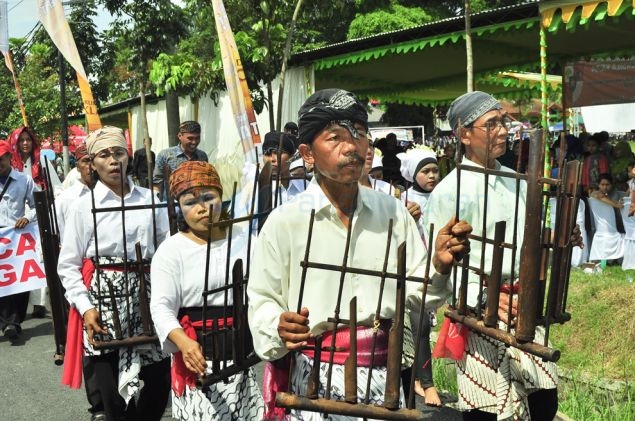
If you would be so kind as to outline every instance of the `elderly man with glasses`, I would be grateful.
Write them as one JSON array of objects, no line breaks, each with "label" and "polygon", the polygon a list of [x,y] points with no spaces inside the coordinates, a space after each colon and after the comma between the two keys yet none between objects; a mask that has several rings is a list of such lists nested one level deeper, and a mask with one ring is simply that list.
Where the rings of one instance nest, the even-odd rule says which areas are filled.
[{"label": "elderly man with glasses", "polygon": [[[554,418],[558,406],[556,365],[473,331],[468,334],[462,358],[457,361],[458,405],[463,412],[463,420],[489,420],[504,419],[525,420],[550,420]],[[505,243],[523,244],[527,188],[526,181],[491,174],[486,177],[482,172],[464,170],[460,174],[460,196],[457,197],[457,174],[455,169],[439,183],[431,194],[424,210],[424,227],[433,222],[435,227],[441,227],[458,209],[460,218],[471,224],[475,233],[494,239],[495,222],[506,221]],[[464,152],[462,166],[492,169],[501,172],[515,172],[496,161],[505,153],[510,121],[499,101],[487,93],[476,91],[459,96],[448,109],[448,119]],[[480,275],[471,270],[468,277],[467,306],[476,311],[484,300],[479,294],[479,285],[486,280],[492,267],[493,247],[478,241],[471,241],[470,262],[477,267],[481,261],[486,273]],[[503,279],[512,280],[519,272],[520,250],[518,246],[515,258],[509,250],[504,250],[503,265]],[[515,319],[507,320],[510,296],[502,291],[499,298],[499,328],[506,328],[508,323],[513,327]],[[536,330],[536,342],[541,341],[544,331]],[[517,301],[513,301],[511,313],[515,318]],[[518,227],[516,239],[513,228]],[[486,210],[487,221],[482,220]],[[515,288],[510,293],[515,294]]]}]

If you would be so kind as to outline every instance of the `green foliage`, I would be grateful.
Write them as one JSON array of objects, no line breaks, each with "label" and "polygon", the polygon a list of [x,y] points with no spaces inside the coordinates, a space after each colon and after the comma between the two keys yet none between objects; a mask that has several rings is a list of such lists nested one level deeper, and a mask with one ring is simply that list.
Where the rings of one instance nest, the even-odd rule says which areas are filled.
[{"label": "green foliage", "polygon": [[[101,0],[105,7],[116,17],[111,29],[107,34],[111,45],[111,49],[115,54],[114,65],[120,69],[113,74],[118,78],[113,82],[119,85],[119,91],[125,91],[130,96],[137,96],[140,86],[145,87],[148,80],[152,60],[161,53],[172,51],[177,42],[186,35],[185,16],[181,8],[175,5],[169,0]],[[124,48],[113,48],[113,46]]]},{"label": "green foliage", "polygon": [[404,29],[421,25],[431,21],[432,17],[426,13],[423,9],[417,7],[409,8],[398,5],[394,5],[389,9],[376,11],[366,14],[357,15],[350,25],[347,37],[349,39],[354,39],[391,31]]}]

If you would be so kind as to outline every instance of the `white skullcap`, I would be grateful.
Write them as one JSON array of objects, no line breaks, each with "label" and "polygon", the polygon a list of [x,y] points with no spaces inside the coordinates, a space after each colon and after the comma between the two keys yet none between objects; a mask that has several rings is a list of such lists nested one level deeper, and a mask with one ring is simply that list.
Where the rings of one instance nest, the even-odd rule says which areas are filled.
[{"label": "white skullcap", "polygon": [[302,158],[300,158],[291,162],[290,165],[289,169],[292,170],[296,168],[304,167],[304,162]]},{"label": "white skullcap", "polygon": [[371,169],[372,170],[379,168],[383,168],[383,165],[382,158],[380,155],[376,155],[373,157]]},{"label": "white skullcap", "polygon": [[401,165],[400,170],[403,177],[410,182],[414,182],[416,174],[421,167],[430,163],[437,163],[436,155],[433,150],[413,148],[407,151],[401,158]]}]

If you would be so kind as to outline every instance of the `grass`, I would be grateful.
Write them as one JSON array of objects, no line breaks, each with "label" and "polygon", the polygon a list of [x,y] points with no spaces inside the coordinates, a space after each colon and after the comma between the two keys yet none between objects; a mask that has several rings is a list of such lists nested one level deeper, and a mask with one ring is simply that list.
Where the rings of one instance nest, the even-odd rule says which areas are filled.
[{"label": "grass", "polygon": [[[551,344],[562,352],[558,367],[567,374],[561,378],[559,389],[559,410],[574,420],[595,421],[635,421],[635,360],[635,318],[632,311],[635,304],[635,270],[624,271],[618,266],[607,266],[601,274],[587,274],[575,269],[571,272],[567,309],[572,315],[572,320],[562,325],[552,326],[550,334]],[[454,365],[448,360],[435,360],[433,366],[434,381],[437,388],[456,395],[457,389]],[[620,386],[616,387],[610,380],[617,380]],[[443,310],[438,314],[441,323]]]},{"label": "grass", "polygon": [[632,381],[635,377],[635,360],[632,355],[635,350],[635,319],[632,311],[635,300],[635,284],[627,278],[635,279],[635,270],[624,271],[618,266],[607,266],[601,274],[586,274],[577,269],[571,272],[567,310],[572,314],[572,320],[566,324],[554,326],[551,332],[550,339],[554,347],[561,350],[562,356],[558,364],[570,371],[583,373],[590,376]]}]

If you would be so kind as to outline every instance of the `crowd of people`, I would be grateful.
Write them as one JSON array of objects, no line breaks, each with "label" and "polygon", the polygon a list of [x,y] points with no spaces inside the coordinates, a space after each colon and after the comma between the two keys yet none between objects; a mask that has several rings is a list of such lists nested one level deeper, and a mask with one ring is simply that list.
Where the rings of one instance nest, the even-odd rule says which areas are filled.
[{"label": "crowd of people", "polygon": [[[389,279],[381,292],[377,276],[308,269],[301,264],[310,245],[310,261],[338,266],[346,254],[346,266],[387,273],[397,273],[397,244],[406,243],[406,274],[423,278],[429,254],[432,274],[423,303],[419,283],[406,283],[406,328],[403,341],[401,408],[413,378],[415,392],[427,405],[440,406],[443,402],[433,382],[430,328],[436,324],[436,311],[453,297],[450,276],[454,264],[468,254],[491,263],[492,249],[467,238],[473,230],[493,238],[494,220],[523,226],[526,185],[511,178],[491,175],[489,194],[498,203],[511,203],[519,191],[518,222],[507,206],[489,210],[488,223],[482,221],[484,174],[470,173],[460,180],[464,194],[457,198],[453,148],[462,147],[464,163],[501,172],[514,172],[496,160],[506,152],[510,123],[498,100],[479,90],[461,96],[452,103],[447,115],[458,143],[447,143],[443,156],[423,147],[400,153],[391,134],[381,142],[383,155],[376,154],[376,142],[370,137],[366,107],[350,92],[331,88],[312,94],[298,111],[298,124],[286,123],[284,131],[265,134],[262,160],[272,166],[270,193],[258,195],[253,206],[250,194],[258,191],[257,168],[245,166],[242,193],[228,211],[222,200],[227,189],[205,151],[200,150],[201,125],[189,120],[180,124],[176,145],[149,157],[144,147],[129,157],[122,129],[108,126],[93,131],[75,152],[78,177],[55,199],[61,244],[58,271],[70,309],[63,383],[76,388],[84,380],[91,420],[160,420],[170,398],[175,419],[322,419],[322,414],[295,409],[286,414],[272,402],[281,379],[287,377],[289,391],[306,394],[313,366],[319,363],[320,395],[344,400],[344,362],[351,348],[348,329],[332,323],[333,312],[343,320],[351,318],[346,303],[357,298],[357,384],[371,384],[370,397],[359,387],[358,400],[382,404],[386,384],[389,322],[395,314],[395,281]],[[558,407],[556,365],[472,331],[457,362],[459,402],[465,420],[553,419]],[[219,320],[233,301],[221,292],[206,293],[229,283],[225,269],[239,260],[252,260],[247,288],[249,325],[255,353],[266,362],[264,383],[260,387],[251,368],[202,389],[196,387],[196,378],[211,372],[200,342],[203,306],[208,317]],[[45,186],[39,161],[39,142],[30,129],[21,128],[0,144],[0,226],[19,229],[35,221],[33,191]],[[616,144],[612,160],[600,154],[590,139],[583,180],[591,210],[596,201],[613,209],[625,209],[623,223],[633,216],[633,206],[625,200],[635,191],[632,155]],[[136,335],[144,331],[142,285],[148,285],[150,310],[158,342],[112,349],[97,347],[96,342],[117,338],[121,330]],[[0,326],[5,337],[16,340],[27,309],[28,293],[0,298]],[[264,208],[264,201],[274,206],[264,223],[229,228],[220,223]],[[515,289],[500,295],[500,327],[514,326],[517,310]],[[470,273],[466,303],[476,312],[482,302],[478,286],[486,274]],[[516,273],[520,258],[505,254],[505,275]],[[173,200],[177,230],[170,233],[171,212],[155,204]],[[139,245],[142,260],[151,261],[148,273],[134,270]],[[611,183],[630,186],[625,198],[612,196]],[[387,259],[379,246],[389,236],[392,245]],[[318,336],[325,350],[333,343],[335,352],[315,353]],[[100,300],[106,284],[112,299],[106,306]],[[594,243],[601,244],[597,222]],[[124,205],[130,211],[109,211]],[[615,170],[614,178],[602,172]],[[333,415],[329,419],[351,419]]]}]

